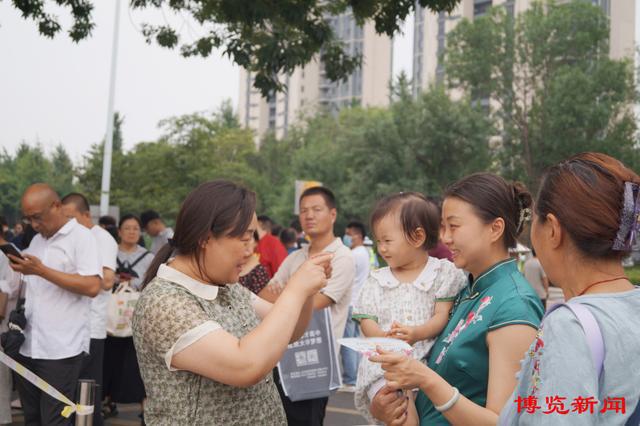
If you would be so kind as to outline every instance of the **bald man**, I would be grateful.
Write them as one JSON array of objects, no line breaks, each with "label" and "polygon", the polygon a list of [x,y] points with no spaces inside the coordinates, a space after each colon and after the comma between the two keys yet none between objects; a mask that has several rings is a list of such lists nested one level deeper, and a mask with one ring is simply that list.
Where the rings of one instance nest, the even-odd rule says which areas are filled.
[{"label": "bald man", "polygon": [[[24,331],[25,339],[17,360],[73,401],[84,357],[89,353],[90,341],[90,318],[91,298],[97,295],[101,288],[102,272],[96,240],[89,230],[74,219],[67,218],[63,212],[60,200],[56,192],[46,184],[39,183],[31,186],[25,191],[21,201],[24,217],[38,233],[23,254],[24,260],[10,255],[12,269],[24,275],[27,325]],[[26,425],[70,425],[71,421],[59,415],[65,406],[44,393],[27,381],[18,376],[16,385],[22,402]]]}]

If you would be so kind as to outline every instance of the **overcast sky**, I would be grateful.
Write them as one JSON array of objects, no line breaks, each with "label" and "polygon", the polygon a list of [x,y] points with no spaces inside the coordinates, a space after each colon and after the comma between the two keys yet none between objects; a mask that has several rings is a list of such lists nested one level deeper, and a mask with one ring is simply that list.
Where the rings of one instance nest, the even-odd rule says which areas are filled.
[{"label": "overcast sky", "polygon": [[[75,45],[64,33],[51,40],[40,36],[35,23],[23,20],[9,1],[0,1],[0,120],[0,146],[13,152],[20,142],[39,143],[48,151],[61,142],[77,163],[92,144],[102,139],[106,130],[110,61],[115,10],[114,1],[96,1],[93,15],[96,25],[91,37]],[[115,101],[115,109],[125,116],[123,131],[126,149],[141,141],[153,140],[159,136],[158,123],[161,119],[181,114],[214,109],[225,99],[231,99],[236,108],[239,89],[239,69],[217,51],[206,59],[181,57],[178,52],[146,44],[138,29],[143,22],[162,23],[165,18],[178,27],[182,26],[181,36],[192,41],[198,34],[198,28],[182,24],[182,18],[152,11],[130,12],[127,7],[128,1],[124,0],[121,9],[120,34]],[[411,26],[406,37],[396,41],[395,58],[396,71],[411,69]],[[64,29],[68,29],[68,14],[61,10],[53,10],[60,13]]]},{"label": "overcast sky", "polygon": [[[32,143],[38,141],[48,149],[61,142],[77,161],[90,145],[102,139],[106,129],[110,62],[115,9],[113,1],[95,1],[94,17],[96,26],[92,36],[76,45],[64,33],[52,40],[39,36],[35,22],[24,21],[8,1],[0,1],[0,56],[2,60],[0,71],[0,145],[12,151],[23,140]],[[121,13],[119,52],[116,83],[115,108],[125,116],[124,130],[125,147],[130,147],[136,142],[155,139],[159,135],[157,121],[167,117],[202,110],[213,109],[225,99],[236,100],[238,95],[238,68],[218,53],[207,59],[194,58],[184,59],[177,52],[146,44],[139,31],[140,23],[157,18],[153,12],[130,14],[123,0]],[[189,31],[183,31],[184,37],[189,37]]]}]

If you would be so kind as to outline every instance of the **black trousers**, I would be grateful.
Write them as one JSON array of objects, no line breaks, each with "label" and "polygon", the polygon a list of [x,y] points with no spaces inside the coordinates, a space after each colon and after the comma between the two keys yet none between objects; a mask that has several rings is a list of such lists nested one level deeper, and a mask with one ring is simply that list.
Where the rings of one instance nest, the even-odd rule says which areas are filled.
[{"label": "black trousers", "polygon": [[274,379],[286,414],[288,426],[323,426],[324,420],[329,397],[293,402],[285,395],[279,379],[278,369],[274,369]]},{"label": "black trousers", "polygon": [[80,376],[81,379],[93,379],[96,383],[95,402],[94,406],[93,425],[96,426],[102,426],[104,422],[102,415],[102,397],[103,375],[104,347],[106,339],[91,339],[90,344],[90,354],[83,361],[82,370]]},{"label": "black trousers", "polygon": [[[66,419],[61,415],[65,404],[48,395],[17,374],[16,385],[22,405],[25,419],[25,426],[52,425],[73,425],[73,417]],[[77,384],[85,355],[80,354],[70,358],[55,360],[34,359],[20,355],[17,360],[30,370],[63,394],[72,401],[76,400]]]}]

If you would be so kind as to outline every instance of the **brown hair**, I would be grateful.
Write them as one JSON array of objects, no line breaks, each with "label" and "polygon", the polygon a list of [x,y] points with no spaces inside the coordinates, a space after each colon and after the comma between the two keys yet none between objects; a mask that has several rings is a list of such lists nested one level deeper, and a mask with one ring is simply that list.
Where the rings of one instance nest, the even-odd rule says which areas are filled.
[{"label": "brown hair", "polygon": [[203,183],[190,193],[184,201],[177,217],[174,236],[156,255],[146,274],[143,286],[149,283],[156,275],[160,265],[167,262],[173,254],[192,256],[196,259],[200,272],[203,276],[201,243],[211,235],[215,238],[224,236],[239,237],[245,233],[250,225],[256,208],[256,198],[255,193],[243,187],[226,180],[215,180]]},{"label": "brown hair", "polygon": [[393,194],[387,196],[378,201],[373,210],[370,221],[372,230],[379,221],[390,214],[398,212],[403,231],[408,241],[415,241],[415,233],[418,228],[422,228],[426,234],[426,238],[422,247],[427,251],[437,246],[438,241],[441,221],[438,208],[434,203],[426,199],[424,195],[417,192],[401,192]]},{"label": "brown hair", "polygon": [[472,205],[477,215],[487,224],[498,218],[503,218],[505,225],[503,240],[505,248],[514,248],[517,243],[517,237],[521,234],[524,223],[523,212],[531,207],[532,203],[531,195],[523,184],[519,182],[510,183],[498,175],[487,173],[477,173],[468,176],[449,186],[444,194],[445,198],[456,197]]},{"label": "brown hair", "polygon": [[624,186],[626,182],[640,183],[638,175],[614,158],[600,153],[587,152],[576,155],[547,169],[543,177],[536,203],[536,212],[541,222],[546,221],[547,214],[553,214],[581,253],[590,258],[623,258],[628,252],[613,250],[613,244],[620,226],[620,215],[623,205]]}]

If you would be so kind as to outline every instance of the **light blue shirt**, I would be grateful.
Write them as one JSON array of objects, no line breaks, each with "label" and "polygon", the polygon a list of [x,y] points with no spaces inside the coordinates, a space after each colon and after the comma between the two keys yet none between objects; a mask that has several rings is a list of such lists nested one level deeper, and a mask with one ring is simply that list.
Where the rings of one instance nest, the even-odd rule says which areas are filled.
[{"label": "light blue shirt", "polygon": [[[545,318],[536,339],[522,361],[522,369],[518,375],[519,381],[514,392],[501,413],[499,425],[624,425],[633,412],[640,398],[640,288],[628,292],[609,294],[596,294],[577,297],[571,300],[584,304],[594,316],[602,332],[605,349],[604,369],[602,376],[598,379],[584,331],[574,314],[567,308],[558,308]],[[594,407],[594,415],[587,411],[580,415],[572,404],[577,397],[593,397],[599,401]],[[607,398],[625,398],[626,414],[609,411],[602,413],[603,401]],[[517,397],[525,398],[532,395],[537,398],[537,405],[541,407],[533,413],[518,410]],[[546,397],[566,398],[561,401],[568,414],[543,413],[550,410]],[[559,403],[556,408],[562,409]]]}]

